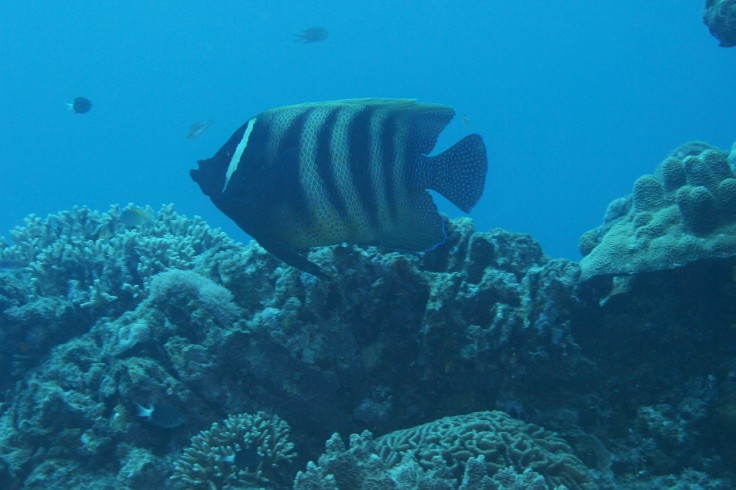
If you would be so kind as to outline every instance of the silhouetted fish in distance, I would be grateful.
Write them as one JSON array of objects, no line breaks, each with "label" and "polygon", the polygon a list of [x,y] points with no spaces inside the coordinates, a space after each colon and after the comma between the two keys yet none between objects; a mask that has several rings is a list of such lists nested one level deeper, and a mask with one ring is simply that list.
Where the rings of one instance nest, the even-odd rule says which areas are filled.
[{"label": "silhouetted fish in distance", "polygon": [[482,195],[487,167],[485,146],[479,134],[469,135],[439,155],[428,157],[440,133],[454,116],[453,109],[445,105],[422,104],[406,99],[356,99],[330,102],[301,104],[268,110],[248,120],[211,159],[198,161],[198,169],[190,170],[190,175],[218,208],[269,252],[286,263],[317,276],[327,276],[321,268],[298,252],[307,248],[345,242],[378,245],[406,251],[427,251],[446,241],[443,217],[438,213],[428,189],[436,190],[465,212],[469,212]]},{"label": "silhouetted fish in distance", "polygon": [[195,139],[202,135],[212,124],[214,122],[211,120],[204,120],[195,123],[190,127],[186,135],[186,139]]},{"label": "silhouetted fish in distance", "polygon": [[295,35],[295,42],[311,43],[323,41],[329,36],[329,32],[324,27],[314,26],[316,27],[311,27]]},{"label": "silhouetted fish in distance", "polygon": [[90,110],[92,106],[92,102],[88,99],[84,97],[77,97],[67,104],[68,108],[75,113],[82,114],[86,113]]}]

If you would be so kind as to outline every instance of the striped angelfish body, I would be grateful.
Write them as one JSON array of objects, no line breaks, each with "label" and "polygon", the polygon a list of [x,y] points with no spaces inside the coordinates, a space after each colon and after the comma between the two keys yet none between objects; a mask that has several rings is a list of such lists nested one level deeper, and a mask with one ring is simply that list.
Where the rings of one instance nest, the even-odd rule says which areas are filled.
[{"label": "striped angelfish body", "polygon": [[[426,108],[430,108],[437,127],[429,151],[437,135],[452,117],[453,109],[443,106],[419,106],[411,101],[352,101],[297,105],[268,111],[257,118],[270,126],[272,133],[269,139],[268,160],[273,165],[290,165],[279,158],[285,141],[298,150],[297,164],[292,178],[296,179],[295,193],[278,204],[273,228],[281,239],[300,249],[342,242],[363,243],[379,243],[390,235],[402,221],[411,218],[413,191],[424,191],[416,187],[416,179],[412,172],[418,159],[422,133],[417,134],[416,116],[428,117]],[[408,244],[407,249],[416,249]]]},{"label": "striped angelfish body", "polygon": [[[427,157],[440,133],[454,115],[452,108],[441,105],[419,104],[410,99],[357,99],[351,100],[293,105],[265,111],[246,122],[213,158],[200,162],[201,169],[192,171],[192,176],[217,206],[270,251],[281,258],[294,250],[344,242],[382,245],[399,249],[419,251],[432,248],[445,240],[443,221],[426,189],[433,187],[464,209],[472,207],[480,196],[485,176],[485,149],[479,136],[473,135],[463,140],[468,142],[446,157]],[[458,160],[472,172],[460,171],[460,182],[452,171]],[[454,200],[452,194],[465,196]]]}]

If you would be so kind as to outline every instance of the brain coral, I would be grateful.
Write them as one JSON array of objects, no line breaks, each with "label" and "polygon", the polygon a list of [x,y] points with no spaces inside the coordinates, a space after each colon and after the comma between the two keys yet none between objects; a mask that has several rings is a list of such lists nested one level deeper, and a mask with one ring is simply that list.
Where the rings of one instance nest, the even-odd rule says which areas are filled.
[{"label": "brain coral", "polygon": [[397,465],[407,453],[413,452],[419,463],[425,470],[434,466],[433,458],[440,457],[457,476],[462,474],[468,459],[482,455],[491,471],[496,472],[504,468],[511,467],[521,472],[528,469],[543,475],[550,486],[564,485],[569,489],[592,488],[585,465],[576,457],[568,444],[554,434],[538,426],[515,419],[501,411],[483,411],[460,416],[445,417],[423,425],[390,433],[376,439],[375,444],[378,453],[389,466]]},{"label": "brain coral", "polygon": [[[626,198],[614,200],[617,208],[626,212],[608,214],[602,226],[584,233],[580,240],[582,279],[603,275],[627,274],[676,268],[698,260],[736,256],[736,178],[724,152],[703,142],[692,142],[681,146],[660,164],[653,175],[645,175],[636,180],[632,194]],[[620,202],[629,202],[625,207]]]},{"label": "brain coral", "polygon": [[[528,468],[522,472],[518,472],[512,467],[505,467],[499,470],[495,464],[489,465],[483,455],[471,456],[466,460],[464,473],[460,474],[457,464],[453,473],[444,458],[436,456],[432,459],[430,467],[420,465],[413,453],[404,454],[396,465],[390,466],[379,456],[372,435],[368,430],[360,434],[351,434],[347,448],[338,434],[334,434],[326,443],[324,452],[317,463],[310,461],[305,470],[298,473],[294,481],[293,490],[504,490],[549,490],[548,486],[543,476]],[[566,486],[557,486],[554,490],[565,490]]]},{"label": "brain coral", "polygon": [[280,488],[292,478],[291,464],[296,455],[293,443],[289,441],[290,426],[276,415],[269,415],[263,412],[252,413],[246,413],[230,416],[222,422],[213,424],[210,429],[201,432],[192,438],[192,445],[185,450],[182,456],[174,465],[174,472],[171,479],[187,489],[197,489]]}]

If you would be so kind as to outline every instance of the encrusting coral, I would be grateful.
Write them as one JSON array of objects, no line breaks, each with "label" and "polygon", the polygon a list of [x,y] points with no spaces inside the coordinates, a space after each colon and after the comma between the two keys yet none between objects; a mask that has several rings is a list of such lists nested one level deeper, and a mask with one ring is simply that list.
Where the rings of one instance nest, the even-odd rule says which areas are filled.
[{"label": "encrusting coral", "polygon": [[618,275],[670,269],[700,260],[730,257],[736,255],[736,179],[724,152],[703,142],[691,142],[679,147],[659,165],[654,174],[641,176],[635,181],[631,196],[611,202],[603,225],[587,232],[580,238],[580,250],[584,256],[580,263],[583,279],[604,275]]}]

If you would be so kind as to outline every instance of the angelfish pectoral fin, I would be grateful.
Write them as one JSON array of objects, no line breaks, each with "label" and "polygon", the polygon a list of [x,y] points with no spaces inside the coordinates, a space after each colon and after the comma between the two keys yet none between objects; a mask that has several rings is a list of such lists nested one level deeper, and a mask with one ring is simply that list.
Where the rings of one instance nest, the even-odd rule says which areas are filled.
[{"label": "angelfish pectoral fin", "polygon": [[323,269],[300,254],[293,248],[281,242],[257,239],[257,242],[265,249],[274,256],[285,263],[303,271],[318,277],[328,279],[333,277]]}]

